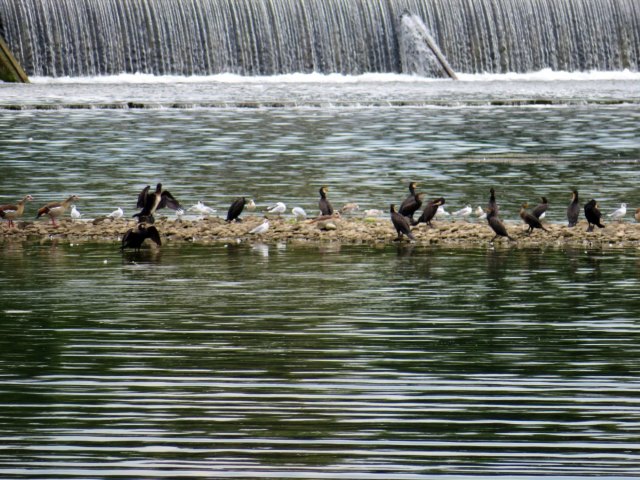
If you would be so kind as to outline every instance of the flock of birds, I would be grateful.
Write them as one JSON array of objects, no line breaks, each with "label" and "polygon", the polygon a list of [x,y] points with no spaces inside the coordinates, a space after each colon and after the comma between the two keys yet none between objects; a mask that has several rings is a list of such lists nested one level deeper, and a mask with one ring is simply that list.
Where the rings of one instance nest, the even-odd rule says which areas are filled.
[{"label": "flock of birds", "polygon": [[[433,218],[452,215],[453,217],[465,219],[471,216],[474,212],[479,219],[486,219],[488,224],[495,234],[491,241],[495,241],[500,236],[513,241],[499,215],[499,209],[494,189],[490,188],[490,196],[486,208],[478,206],[475,211],[468,205],[461,209],[450,214],[444,209],[445,199],[441,197],[426,201],[425,194],[417,191],[418,182],[410,182],[409,187],[409,195],[403,200],[398,209],[392,203],[389,210],[391,221],[397,233],[396,240],[400,240],[405,236],[410,240],[416,240],[411,230],[422,222],[431,227]],[[148,184],[139,194],[136,206],[140,211],[132,216],[138,220],[138,227],[127,231],[122,238],[121,249],[130,248],[138,250],[147,238],[161,246],[160,233],[153,224],[156,211],[166,207],[175,210],[177,215],[184,215],[185,209],[159,182],[153,192]],[[582,209],[588,224],[587,232],[593,231],[594,227],[603,228],[602,214],[596,201],[592,199],[581,208],[577,189],[572,189],[572,201],[567,208],[568,227],[576,227]],[[74,203],[79,200],[79,196],[73,195],[61,202],[49,203],[38,209],[36,217],[49,216],[54,227],[57,227],[56,219],[62,216],[69,208],[71,220],[79,220],[81,216]],[[527,203],[521,204],[520,217],[528,227],[526,233],[530,234],[536,229],[547,231],[541,220],[545,217],[549,204],[546,197],[541,197],[540,203],[529,213]],[[320,198],[318,203],[319,215],[313,220],[330,219],[343,213],[358,210],[358,204],[348,203],[336,212],[328,198],[328,189],[325,185],[319,189]],[[7,220],[10,228],[14,227],[14,221],[23,215],[26,203],[33,200],[32,195],[27,195],[15,204],[0,205],[0,218]],[[227,211],[226,222],[240,222],[244,209],[255,210],[256,206],[254,201],[245,197],[237,197]],[[217,211],[199,201],[187,210],[206,216],[213,214]],[[265,210],[267,214],[280,216],[286,212],[287,207],[282,201]],[[627,205],[623,202],[620,207],[607,215],[613,220],[621,220],[627,214]],[[258,235],[266,233],[270,228],[268,216],[261,224],[249,231],[250,234]],[[114,220],[124,217],[124,212],[120,207],[109,214],[93,221],[94,223],[109,218]],[[302,207],[294,207],[291,212],[297,220],[307,219],[307,214]],[[378,216],[382,211],[372,209],[364,212],[366,216]],[[635,212],[635,219],[640,223],[640,207]],[[420,216],[414,220],[415,213],[422,208]]]}]

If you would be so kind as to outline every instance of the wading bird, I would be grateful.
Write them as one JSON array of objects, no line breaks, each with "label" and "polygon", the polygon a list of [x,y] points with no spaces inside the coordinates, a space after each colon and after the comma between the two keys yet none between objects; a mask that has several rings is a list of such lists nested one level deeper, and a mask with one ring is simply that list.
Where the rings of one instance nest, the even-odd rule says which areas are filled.
[{"label": "wading bird", "polygon": [[155,226],[151,226],[147,227],[140,223],[137,230],[129,229],[123,236],[120,249],[123,250],[127,248],[132,248],[139,251],[143,243],[147,238],[150,239],[159,246],[161,246],[161,240],[159,232]]}]

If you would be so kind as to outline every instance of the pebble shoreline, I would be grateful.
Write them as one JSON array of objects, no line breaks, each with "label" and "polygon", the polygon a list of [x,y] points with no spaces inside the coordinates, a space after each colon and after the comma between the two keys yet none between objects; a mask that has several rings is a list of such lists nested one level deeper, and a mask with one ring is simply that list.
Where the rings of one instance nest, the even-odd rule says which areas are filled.
[{"label": "pebble shoreline", "polygon": [[[246,215],[240,223],[228,223],[219,217],[195,219],[158,218],[155,224],[161,234],[163,244],[185,242],[204,244],[224,242],[275,243],[317,243],[330,242],[372,245],[396,243],[396,233],[389,218],[335,218],[325,221],[309,220],[297,221],[291,218],[270,218],[270,228],[265,234],[253,235],[247,233],[265,220],[262,215]],[[583,219],[572,229],[563,224],[549,223],[544,224],[549,231],[536,230],[530,235],[524,234],[523,222],[505,221],[508,231],[517,241],[512,242],[505,238],[496,238],[495,245],[522,247],[597,247],[640,248],[640,223],[609,222],[604,229],[586,232],[587,224]],[[131,219],[106,219],[74,221],[66,218],[60,220],[57,228],[47,221],[17,221],[14,229],[4,224],[0,226],[0,241],[42,241],[53,240],[77,243],[91,241],[112,242],[119,247],[123,235],[129,228],[136,228],[137,223]],[[422,224],[413,228],[416,245],[440,245],[450,247],[487,246],[495,234],[485,221],[440,220],[433,222],[433,228]],[[143,247],[152,244],[148,240]],[[401,242],[408,242],[405,236]]]}]

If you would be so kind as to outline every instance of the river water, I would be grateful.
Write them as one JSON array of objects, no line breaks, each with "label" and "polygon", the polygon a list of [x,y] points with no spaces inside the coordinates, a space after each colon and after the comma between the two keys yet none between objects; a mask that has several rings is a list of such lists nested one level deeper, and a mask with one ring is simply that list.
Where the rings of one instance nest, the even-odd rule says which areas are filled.
[{"label": "river water", "polygon": [[[636,478],[640,473],[640,256],[636,250],[478,248],[454,250],[424,247],[257,244],[167,245],[123,256],[114,244],[44,241],[0,244],[0,376],[0,478],[350,478],[377,479],[512,477],[535,476]],[[627,200],[630,207],[640,205],[638,185],[640,81],[622,74],[614,78],[474,78],[459,83],[394,79],[245,79],[187,80],[176,85],[161,80],[91,79],[54,81],[39,79],[31,86],[0,85],[0,192],[3,204],[30,192],[36,199],[33,206],[76,193],[85,218],[107,213],[120,205],[131,215],[138,189],[161,180],[186,206],[201,199],[223,214],[234,195],[248,194],[261,206],[280,200],[313,210],[319,185],[328,184],[334,204],[355,200],[364,208],[379,208],[404,198],[408,180],[422,181],[425,192],[445,196],[449,205],[485,204],[489,185],[498,188],[504,217],[515,218],[518,203],[546,193],[552,203],[549,220],[562,222],[570,188],[576,186],[607,209]]]}]

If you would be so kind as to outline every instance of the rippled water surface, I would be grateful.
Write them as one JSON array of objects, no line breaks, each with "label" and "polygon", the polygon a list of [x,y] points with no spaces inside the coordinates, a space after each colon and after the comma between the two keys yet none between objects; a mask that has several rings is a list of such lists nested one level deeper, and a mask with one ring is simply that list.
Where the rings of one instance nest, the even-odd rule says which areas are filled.
[{"label": "rippled water surface", "polygon": [[[404,197],[408,180],[418,180],[428,195],[443,195],[452,209],[468,203],[483,204],[490,186],[497,187],[505,215],[516,215],[518,204],[546,195],[552,206],[549,218],[563,221],[570,188],[577,187],[585,198],[596,197],[605,211],[622,203],[640,204],[638,164],[640,157],[640,81],[635,80],[414,82],[403,80],[298,82],[254,79],[235,82],[131,83],[83,80],[25,85],[0,85],[4,105],[18,105],[22,110],[0,109],[0,160],[3,166],[0,193],[7,202],[29,193],[44,203],[75,193],[83,197],[78,207],[88,218],[122,207],[131,214],[137,193],[143,186],[160,181],[187,206],[201,200],[223,212],[236,195],[248,195],[264,206],[280,200],[315,211],[319,185],[329,184],[334,203],[356,202],[363,208],[385,208]],[[48,102],[56,108],[39,109]],[[289,104],[276,103],[287,96]],[[128,108],[129,103],[146,108]]]},{"label": "rippled water surface", "polygon": [[297,247],[257,245],[170,246],[122,257],[113,245],[3,244],[0,250],[0,311],[2,318],[0,439],[0,475],[4,478],[219,477],[280,478],[424,478],[433,473],[464,476],[550,474],[562,476],[598,475],[628,477],[640,475],[640,323],[639,259],[637,252],[406,249],[394,247]]},{"label": "rippled water surface", "polygon": [[[269,245],[174,245],[121,256],[116,245],[53,243],[45,238],[41,243],[0,243],[0,376],[0,478],[401,478],[553,475],[559,477],[599,476],[633,478],[640,476],[640,403],[639,266],[638,251],[486,250]],[[417,180],[428,195],[445,196],[450,210],[468,203],[485,205],[489,186],[497,189],[503,217],[516,218],[518,204],[545,194],[550,200],[549,221],[563,222],[571,186],[579,189],[583,199],[596,198],[605,212],[626,200],[630,209],[639,206],[640,81],[612,80],[417,82],[405,78],[394,81],[303,81],[133,82],[87,79],[0,86],[0,203],[12,202],[28,193],[35,197],[24,217],[32,219],[38,206],[76,193],[85,219],[108,213],[119,205],[131,216],[139,189],[160,180],[186,207],[201,199],[223,215],[235,195],[253,196],[260,208],[279,200],[315,213],[319,185],[328,184],[334,205],[357,201],[361,208],[385,208],[405,198],[407,182]]]}]

